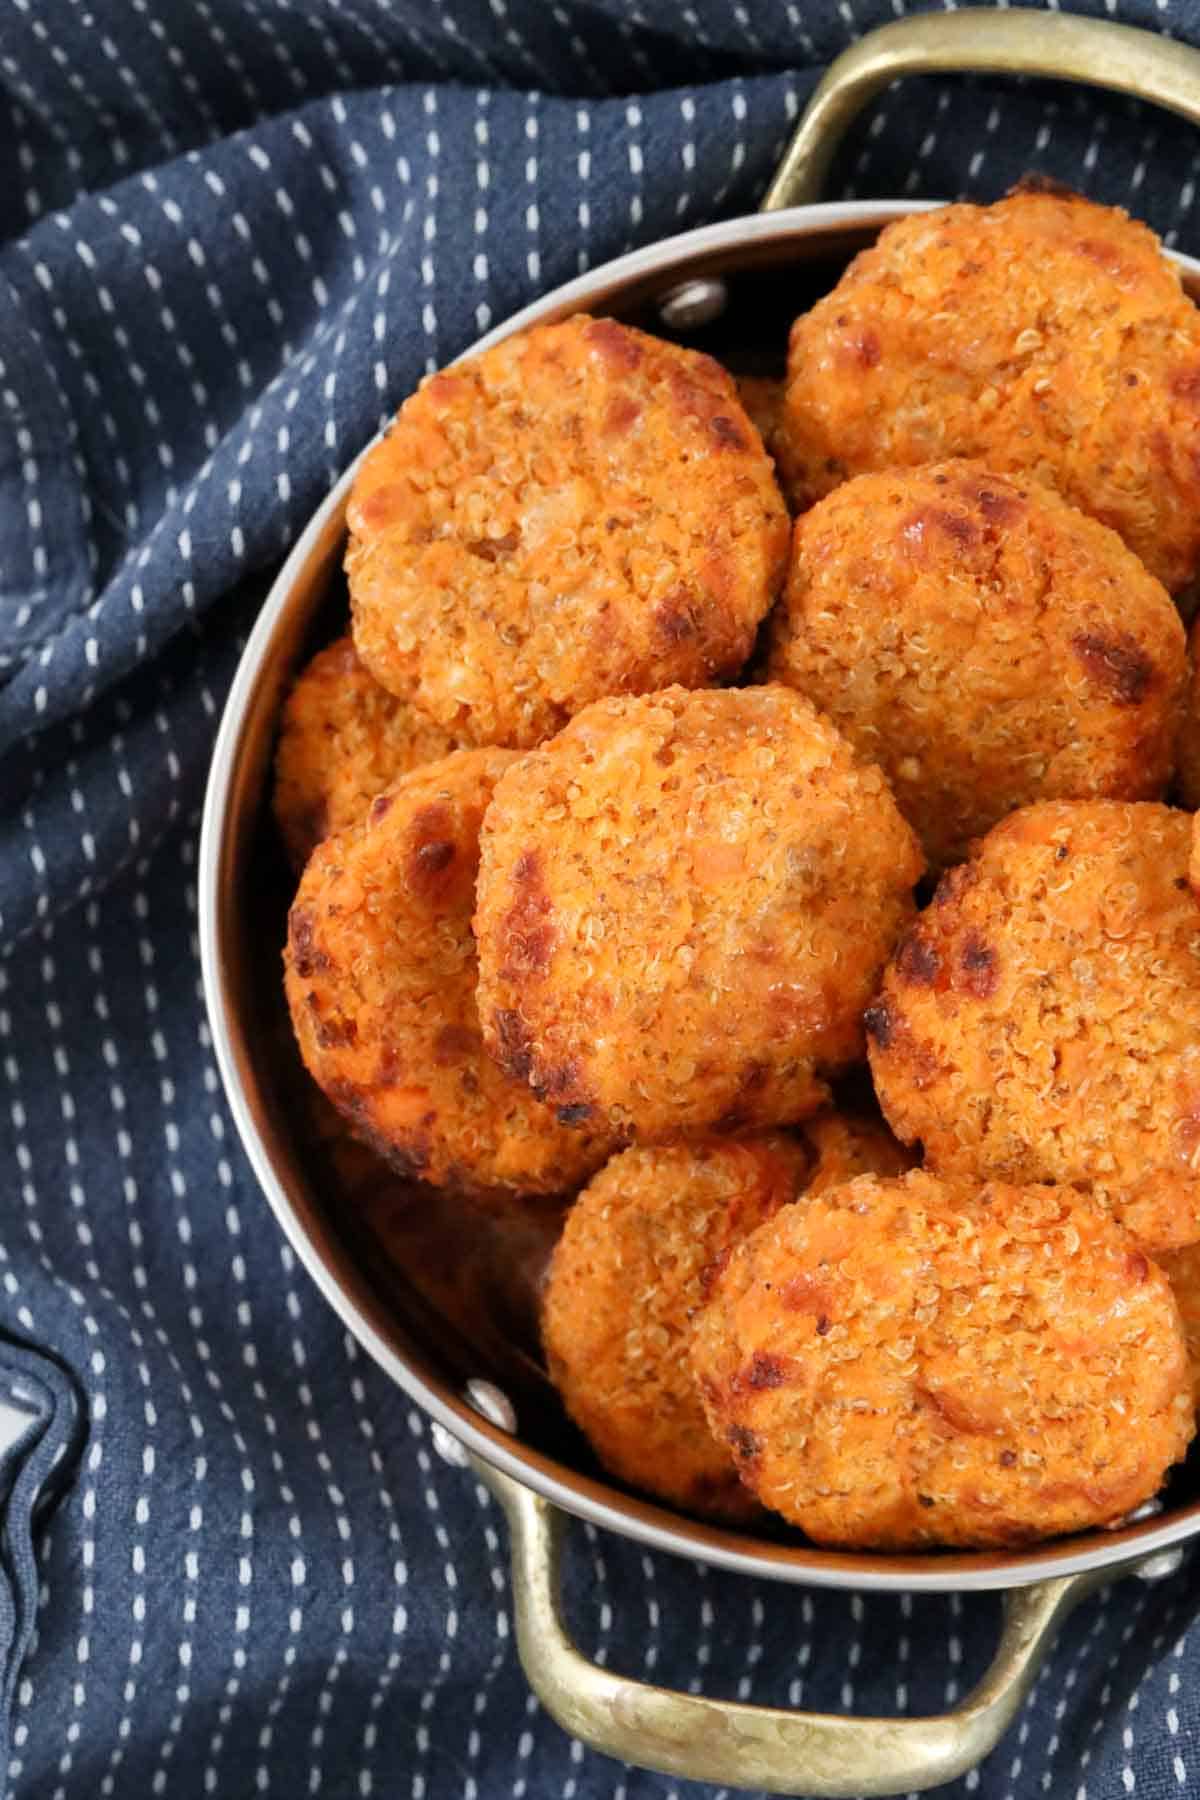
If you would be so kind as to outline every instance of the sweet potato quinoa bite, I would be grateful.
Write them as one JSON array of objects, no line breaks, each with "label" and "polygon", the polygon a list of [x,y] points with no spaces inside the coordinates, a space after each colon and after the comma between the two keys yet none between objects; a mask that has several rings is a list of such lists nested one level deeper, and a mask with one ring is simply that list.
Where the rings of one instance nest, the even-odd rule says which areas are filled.
[{"label": "sweet potato quinoa bite", "polygon": [[731,1454],[709,1431],[687,1357],[694,1313],[705,1298],[714,1272],[740,1240],[798,1194],[811,1167],[811,1154],[800,1142],[778,1135],[740,1140],[710,1138],[679,1145],[631,1148],[615,1157],[594,1177],[572,1207],[552,1260],[544,1296],[542,1331],[549,1371],[567,1409],[607,1468],[620,1478],[687,1510],[716,1517],[746,1518],[758,1510],[739,1480]]},{"label": "sweet potato quinoa bite", "polygon": [[733,1450],[744,1483],[761,1500],[820,1543],[895,1549],[932,1545],[999,1546],[1112,1523],[1153,1495],[1193,1435],[1193,1411],[1182,1327],[1167,1279],[1095,1200],[1072,1189],[944,1181],[916,1172],[896,1181],[867,1177],[784,1208],[735,1248],[692,1335],[692,1359],[711,1426]]},{"label": "sweet potato quinoa bite", "polygon": [[862,1016],[892,945],[913,913],[912,890],[923,860],[878,768],[859,763],[844,738],[799,695],[769,686],[718,692],[683,691],[601,701],[585,710],[558,737],[514,763],[497,786],[482,833],[476,926],[480,958],[479,1008],[487,1045],[503,1066],[555,1106],[561,1118],[648,1140],[699,1130],[762,1127],[803,1119],[827,1099],[826,1077],[862,1056]]},{"label": "sweet potato quinoa bite", "polygon": [[373,802],[364,822],[322,842],[306,867],[289,919],[284,983],[301,1054],[315,1080],[362,1137],[403,1173],[482,1194],[493,1188],[556,1194],[576,1186],[602,1163],[611,1146],[600,1133],[569,1131],[519,1083],[506,1077],[483,1052],[475,1001],[477,967],[471,925],[480,823],[495,782],[514,757],[510,751],[460,751],[403,778]]},{"label": "sweet potato quinoa bite", "polygon": [[1153,1253],[1200,1240],[1200,914],[1187,881],[1193,821],[1164,805],[1103,802],[1046,802],[1017,812],[982,839],[971,860],[945,875],[932,902],[901,941],[866,1019],[872,1072],[884,1114],[902,1141],[923,1144],[927,1167],[949,1176],[1082,1183]]},{"label": "sweet potato quinoa bite", "polygon": [[356,647],[381,684],[417,704],[447,730],[477,743],[534,746],[589,702],[612,693],[649,691],[676,681],[693,688],[729,678],[741,668],[783,576],[788,521],[769,458],[727,372],[711,359],[616,323],[582,316],[523,332],[425,381],[362,464],[350,501],[348,571]]},{"label": "sweet potato quinoa bite", "polygon": [[320,839],[359,821],[376,795],[405,772],[440,759],[458,747],[454,739],[426,716],[382,688],[360,663],[350,637],[344,636],[315,655],[298,676],[284,705],[276,761],[273,807],[290,860],[298,873]]},{"label": "sweet potato quinoa bite", "polygon": [[1141,223],[1065,191],[1019,191],[992,206],[955,205],[898,219],[855,259],[835,288],[792,327],[784,418],[772,441],[783,477],[800,509],[854,474],[969,455],[998,471],[1036,476],[1116,531],[1172,593],[1191,582],[1200,560],[1200,317],[1151,231]]},{"label": "sweet potato quinoa bite", "polygon": [[694,1316],[736,1244],[801,1192],[812,1193],[862,1172],[898,1173],[909,1164],[905,1153],[876,1122],[832,1111],[808,1121],[800,1134],[698,1139],[685,1144],[633,1148],[614,1157],[577,1198],[552,1259],[543,1308],[543,1338],[550,1373],[569,1412],[606,1466],[621,1478],[689,1511],[733,1519],[758,1510],[739,1481],[732,1455],[709,1430],[687,1356]]},{"label": "sweet potato quinoa bite", "polygon": [[772,617],[769,674],[806,694],[889,779],[901,809],[936,866],[963,858],[972,840],[1020,805],[1041,798],[1160,798],[1170,774],[1186,676],[1185,632],[1169,595],[1112,531],[1077,511],[1037,481],[999,476],[969,462],[953,461],[918,469],[863,475],[847,482],[797,520],[786,594]]}]

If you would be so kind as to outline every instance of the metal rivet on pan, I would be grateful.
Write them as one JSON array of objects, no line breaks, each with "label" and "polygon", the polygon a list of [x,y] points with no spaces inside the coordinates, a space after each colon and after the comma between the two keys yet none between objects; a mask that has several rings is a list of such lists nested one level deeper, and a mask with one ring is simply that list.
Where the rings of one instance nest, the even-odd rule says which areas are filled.
[{"label": "metal rivet on pan", "polygon": [[1176,1574],[1182,1565],[1185,1553],[1183,1548],[1178,1546],[1163,1550],[1145,1558],[1134,1571],[1138,1578],[1146,1582],[1156,1582]]},{"label": "metal rivet on pan", "polygon": [[[1147,1556],[1131,1570],[1140,1579],[1147,1582],[1156,1582],[1176,1574],[1184,1561],[1185,1553],[1184,1547],[1170,1547]],[[1128,1524],[1142,1522],[1162,1512],[1162,1501],[1153,1497],[1131,1512],[1121,1523]]]},{"label": "metal rivet on pan", "polygon": [[514,1407],[505,1393],[493,1383],[474,1377],[467,1384],[466,1392],[471,1404],[491,1423],[510,1433],[515,1433],[517,1429],[517,1419]]},{"label": "metal rivet on pan", "polygon": [[443,1425],[438,1421],[433,1421],[431,1427],[431,1437],[435,1451],[444,1462],[453,1467],[462,1468],[467,1466],[466,1452],[460,1441]]},{"label": "metal rivet on pan", "polygon": [[661,321],[670,330],[685,332],[699,329],[720,317],[728,306],[728,292],[725,282],[715,278],[692,278],[678,284],[659,297],[658,308]]}]

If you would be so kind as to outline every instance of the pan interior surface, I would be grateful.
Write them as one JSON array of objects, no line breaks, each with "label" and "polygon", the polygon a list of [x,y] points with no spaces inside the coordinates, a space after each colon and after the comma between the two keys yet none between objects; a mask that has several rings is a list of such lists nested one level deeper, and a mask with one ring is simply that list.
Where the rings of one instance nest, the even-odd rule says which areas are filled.
[{"label": "pan interior surface", "polygon": [[[1180,1541],[1200,1528],[1200,1455],[1175,1472],[1155,1515],[1115,1531],[1096,1532],[1025,1551],[892,1555],[818,1550],[781,1525],[777,1533],[745,1533],[688,1520],[623,1489],[600,1472],[585,1443],[569,1424],[541,1366],[535,1324],[538,1286],[558,1220],[546,1201],[515,1204],[507,1216],[464,1210],[438,1191],[396,1178],[348,1138],[299,1063],[284,1002],[279,959],[293,886],[270,815],[270,770],[279,705],[298,663],[346,628],[347,600],[341,565],[349,471],[314,517],[272,589],[246,650],[222,722],[207,793],[200,859],[201,945],[213,1037],[233,1114],[256,1174],[296,1252],[350,1330],[410,1395],[482,1456],[568,1510],[656,1547],[750,1574],[812,1584],[928,1590],[1007,1587],[1122,1562]],[[620,259],[550,295],[486,339],[579,310],[602,312],[668,337],[657,302],[684,279],[720,280],[729,297],[721,316],[679,340],[718,356],[738,373],[781,374],[790,320],[832,286],[851,255],[873,239],[883,221],[917,209],[901,202],[808,207],[709,227]],[[464,1394],[473,1378],[493,1382],[513,1400],[519,1428],[513,1436],[474,1411]],[[1190,293],[1200,295],[1200,265],[1179,258]]]}]

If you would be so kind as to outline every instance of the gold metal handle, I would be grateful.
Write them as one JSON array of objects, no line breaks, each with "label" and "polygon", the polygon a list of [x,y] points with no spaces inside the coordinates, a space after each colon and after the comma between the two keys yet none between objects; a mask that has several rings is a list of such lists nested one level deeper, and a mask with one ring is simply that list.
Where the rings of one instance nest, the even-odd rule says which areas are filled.
[{"label": "gold metal handle", "polygon": [[530,1685],[547,1711],[567,1730],[594,1748],[623,1761],[696,1781],[814,1797],[894,1795],[929,1788],[951,1780],[975,1765],[994,1747],[1016,1714],[1063,1618],[1088,1591],[1115,1571],[1054,1579],[1007,1594],[1004,1626],[996,1655],[985,1676],[954,1711],[934,1717],[888,1719],[803,1713],[681,1694],[612,1673],[588,1661],[572,1643],[560,1605],[560,1560],[566,1514],[467,1451],[467,1461],[500,1503],[510,1524],[517,1647]]},{"label": "gold metal handle", "polygon": [[849,125],[875,95],[897,78],[917,74],[965,71],[1031,75],[1070,80],[1119,91],[1160,105],[1200,124],[1200,51],[1145,29],[1062,13],[1016,9],[970,9],[909,17],[872,31],[834,61],[813,94],[763,202],[761,210],[770,211],[818,200],[834,154]]}]

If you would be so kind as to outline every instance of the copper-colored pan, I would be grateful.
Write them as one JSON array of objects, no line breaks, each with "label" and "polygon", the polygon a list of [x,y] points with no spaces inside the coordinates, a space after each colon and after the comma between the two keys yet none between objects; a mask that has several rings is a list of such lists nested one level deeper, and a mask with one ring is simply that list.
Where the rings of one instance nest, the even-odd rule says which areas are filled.
[{"label": "copper-colored pan", "polygon": [[[329,1303],[391,1377],[435,1418],[446,1455],[470,1463],[499,1499],[511,1524],[518,1643],[529,1680],[545,1705],[570,1731],[616,1757],[695,1779],[802,1795],[893,1794],[933,1786],[964,1771],[992,1749],[1020,1704],[1063,1616],[1095,1583],[1136,1572],[1148,1577],[1170,1573],[1186,1540],[1200,1531],[1200,1470],[1183,1470],[1152,1517],[1029,1551],[911,1555],[840,1553],[699,1523],[634,1496],[592,1473],[568,1444],[551,1397],[501,1311],[489,1318],[486,1279],[472,1291],[479,1329],[466,1328],[437,1284],[381,1282],[381,1261],[347,1227],[343,1166],[314,1157],[309,1112],[283,1018],[276,959],[262,947],[282,942],[287,897],[263,804],[280,698],[301,654],[321,632],[321,615],[337,603],[350,469],[312,519],[272,589],[245,651],[222,721],[208,787],[200,856],[201,938],[205,984],[214,1040],[231,1108],[248,1155],[280,1224]],[[558,1607],[556,1562],[566,1514],[576,1514],[653,1547],[761,1577],[801,1583],[893,1590],[1007,1589],[1002,1641],[988,1675],[954,1712],[936,1718],[885,1720],[808,1715],[668,1692],[591,1666],[571,1645]],[[890,219],[918,209],[910,202],[814,204],[821,180],[844,127],[882,85],[898,75],[964,68],[1067,77],[1149,98],[1200,123],[1200,52],[1128,27],[1050,13],[973,10],[908,19],[874,33],[837,60],[816,92],[758,215],[689,232],[616,260],[544,297],[482,341],[586,308],[666,331],[697,331],[721,355],[762,341],[773,314],[781,346],[788,316],[833,283],[842,265]],[[1200,263],[1176,257],[1190,291],[1200,298]]]}]

